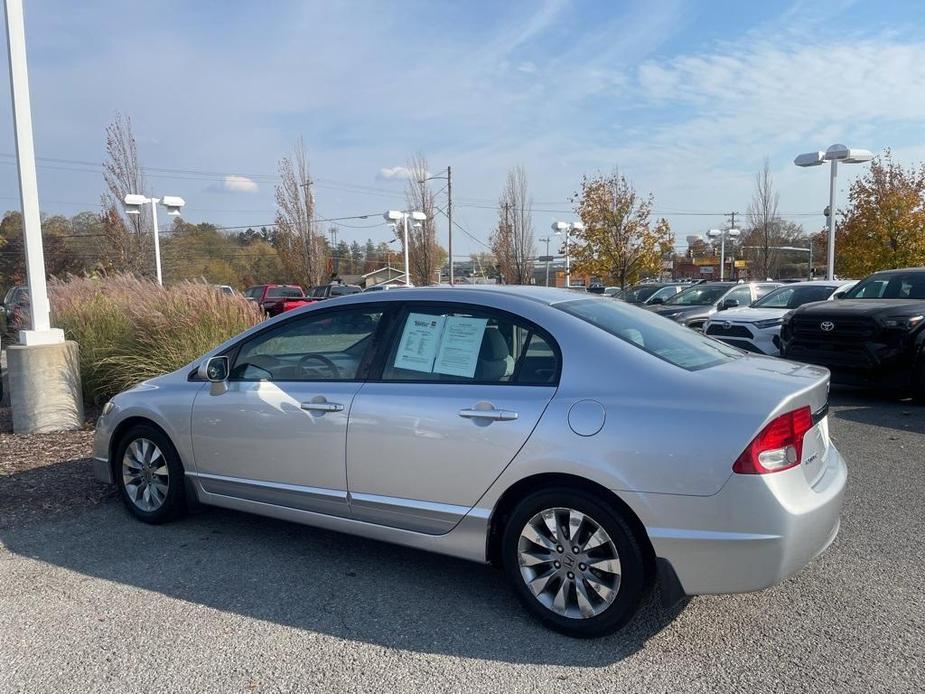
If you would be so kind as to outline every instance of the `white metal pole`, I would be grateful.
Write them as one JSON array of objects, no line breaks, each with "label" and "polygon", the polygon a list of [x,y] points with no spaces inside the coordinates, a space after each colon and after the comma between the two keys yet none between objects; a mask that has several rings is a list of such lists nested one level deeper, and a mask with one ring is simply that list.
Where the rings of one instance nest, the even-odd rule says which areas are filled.
[{"label": "white metal pole", "polygon": [[156,205],[160,200],[156,198],[151,198],[152,217],[154,237],[154,243],[156,266],[156,275],[158,284],[162,286],[163,285],[162,276],[161,261],[159,241],[159,234]]},{"label": "white metal pole", "polygon": [[549,255],[549,251],[550,239],[548,235],[545,239],[546,247],[545,277],[545,286],[548,287],[549,285],[549,272],[550,266]]},{"label": "white metal pole", "polygon": [[[47,293],[33,138],[24,27],[24,20],[22,0],[7,0],[4,4],[8,45],[9,63],[17,162],[20,186],[20,196],[23,219],[23,228],[32,332],[47,334],[50,329],[50,308]],[[21,338],[28,344],[28,337]]]},{"label": "white metal pole", "polygon": [[566,230],[566,236],[565,240],[566,250],[566,288],[571,288],[570,271],[570,241],[571,225]]},{"label": "white metal pole", "polygon": [[827,270],[827,280],[834,280],[835,250],[835,196],[837,173],[837,160],[833,159],[831,163],[828,226]]},{"label": "white metal pole", "polygon": [[411,286],[410,279],[409,248],[408,214],[403,212],[402,220],[403,218],[404,264],[404,270],[406,277],[405,284],[406,288]]},{"label": "white metal pole", "polygon": [[722,231],[721,238],[721,258],[720,277],[720,281],[724,281],[724,270],[725,256],[724,252],[725,244],[726,233]]}]

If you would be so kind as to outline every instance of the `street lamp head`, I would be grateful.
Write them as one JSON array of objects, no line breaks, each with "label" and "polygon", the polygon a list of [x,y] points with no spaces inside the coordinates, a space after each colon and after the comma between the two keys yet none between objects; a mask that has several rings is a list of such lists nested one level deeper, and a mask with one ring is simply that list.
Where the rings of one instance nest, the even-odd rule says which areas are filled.
[{"label": "street lamp head", "polygon": [[570,229],[570,225],[566,222],[556,221],[551,226],[552,230],[557,234],[560,234],[566,232]]},{"label": "street lamp head", "polygon": [[710,229],[707,233],[708,236],[712,238],[716,238],[722,234],[722,231],[718,229]]},{"label": "street lamp head", "polygon": [[797,156],[794,160],[794,164],[801,167],[811,167],[820,165],[824,163],[826,156],[824,152],[818,151],[816,152],[804,153]]},{"label": "street lamp head", "polygon": [[124,202],[127,214],[140,214],[141,207],[149,201],[144,195],[136,194],[127,194],[124,198]]},{"label": "street lamp head", "polygon": [[160,203],[166,207],[169,215],[178,216],[181,212],[181,208],[185,205],[185,201],[181,198],[177,196],[164,196]]},{"label": "street lamp head", "polygon": [[841,144],[836,144],[829,147],[824,154],[825,159],[829,161],[835,160],[845,163],[861,163],[869,161],[873,158],[873,154],[869,150],[854,148],[850,148]]},{"label": "street lamp head", "polygon": [[384,219],[389,222],[396,222],[402,219],[402,213],[397,210],[389,210],[382,215]]},{"label": "street lamp head", "polygon": [[734,228],[730,228],[732,229],[727,230],[727,235],[734,238],[734,237],[738,237],[741,233],[739,229]]},{"label": "street lamp head", "polygon": [[413,211],[409,214],[413,220],[421,221],[425,221],[427,219],[427,215],[425,213],[418,211]]},{"label": "street lamp head", "polygon": [[571,225],[572,230],[577,231],[584,231],[585,227],[582,222],[578,221],[577,222],[573,222]]}]

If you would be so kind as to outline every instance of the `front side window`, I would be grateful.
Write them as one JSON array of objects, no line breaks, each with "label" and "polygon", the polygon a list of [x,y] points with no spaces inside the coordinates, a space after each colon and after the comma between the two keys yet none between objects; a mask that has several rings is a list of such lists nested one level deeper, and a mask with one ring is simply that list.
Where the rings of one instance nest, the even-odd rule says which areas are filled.
[{"label": "front side window", "polygon": [[736,301],[738,306],[748,306],[751,302],[751,288],[747,285],[744,285],[737,287],[733,290],[725,297],[724,301],[729,300]]},{"label": "front side window", "polygon": [[729,285],[701,285],[692,287],[683,291],[668,299],[664,304],[668,305],[691,306],[694,305],[709,305],[713,304],[729,290]]},{"label": "front side window", "polygon": [[381,318],[381,311],[363,308],[311,314],[285,322],[273,328],[260,333],[240,346],[229,379],[243,381],[295,381],[352,380],[356,378]]},{"label": "front side window", "polygon": [[639,311],[618,302],[585,299],[554,304],[554,307],[583,320],[646,352],[677,366],[690,370],[700,369],[726,362],[741,356],[741,352],[721,342],[710,339],[695,331],[647,311]]},{"label": "front side window", "polygon": [[665,301],[671,297],[678,293],[678,288],[673,286],[668,286],[660,289],[651,295],[647,301],[647,303],[651,303],[659,299]]},{"label": "front side window", "polygon": [[628,303],[632,303],[636,304],[643,303],[657,292],[659,288],[657,286],[649,285],[641,285],[628,289],[621,298]]},{"label": "front side window", "polygon": [[816,285],[812,286],[787,286],[781,287],[769,293],[752,305],[756,308],[771,308],[794,309],[806,303],[827,300],[835,290],[833,286]]},{"label": "front side window", "polygon": [[382,381],[428,381],[472,383],[516,383],[526,385],[555,384],[558,378],[559,357],[552,343],[541,331],[530,325],[487,310],[429,306],[410,309],[401,321],[383,367]]}]

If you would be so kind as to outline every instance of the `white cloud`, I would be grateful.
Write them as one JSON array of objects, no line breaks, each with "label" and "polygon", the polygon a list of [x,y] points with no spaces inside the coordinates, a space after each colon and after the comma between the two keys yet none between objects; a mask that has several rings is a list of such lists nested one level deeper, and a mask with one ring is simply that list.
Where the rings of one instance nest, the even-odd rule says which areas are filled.
[{"label": "white cloud", "polygon": [[527,74],[532,74],[536,73],[537,69],[536,64],[530,61],[526,61],[519,64],[516,69],[520,72]]},{"label": "white cloud", "polygon": [[[386,167],[380,169],[377,175],[377,179],[382,180],[406,180],[410,178],[412,172],[407,167],[401,166],[396,166],[394,167]],[[431,172],[426,172],[424,177],[429,177]]]},{"label": "white cloud", "polygon": [[254,193],[258,192],[258,187],[257,183],[248,177],[237,175],[229,175],[224,178],[223,186],[226,191],[233,192],[237,192]]}]

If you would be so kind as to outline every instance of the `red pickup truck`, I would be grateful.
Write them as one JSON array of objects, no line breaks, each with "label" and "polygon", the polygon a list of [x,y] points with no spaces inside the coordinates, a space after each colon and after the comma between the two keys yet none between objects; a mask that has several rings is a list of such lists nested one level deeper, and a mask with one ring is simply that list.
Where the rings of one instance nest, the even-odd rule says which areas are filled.
[{"label": "red pickup truck", "polygon": [[315,301],[315,299],[306,297],[301,287],[297,285],[263,284],[248,288],[244,293],[245,298],[258,304],[270,317]]}]

